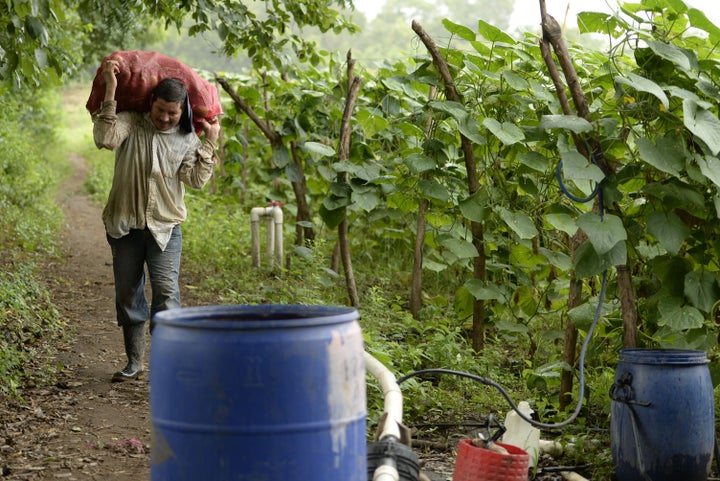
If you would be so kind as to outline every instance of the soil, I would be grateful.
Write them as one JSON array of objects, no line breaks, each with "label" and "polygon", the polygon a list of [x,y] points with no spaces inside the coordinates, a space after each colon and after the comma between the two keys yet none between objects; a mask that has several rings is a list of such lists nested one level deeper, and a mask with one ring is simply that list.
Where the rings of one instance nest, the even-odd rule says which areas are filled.
[{"label": "soil", "polygon": [[[114,289],[110,251],[101,220],[101,207],[91,201],[82,190],[87,171],[84,159],[71,154],[72,175],[60,187],[57,200],[64,212],[66,223],[61,239],[64,259],[50,262],[43,271],[51,297],[66,325],[66,332],[56,350],[55,363],[60,367],[55,384],[24,389],[21,401],[5,401],[0,416],[0,479],[15,480],[63,479],[73,481],[137,481],[150,479],[151,419],[149,411],[149,385],[147,371],[143,378],[134,382],[114,383],[110,381],[112,374],[124,366],[126,361],[120,329],[115,322]],[[430,481],[445,481],[452,477],[452,466],[447,460],[449,454],[426,454],[420,461]],[[194,290],[182,289],[183,305],[196,305],[199,301]],[[203,303],[211,302],[204,296]]]}]

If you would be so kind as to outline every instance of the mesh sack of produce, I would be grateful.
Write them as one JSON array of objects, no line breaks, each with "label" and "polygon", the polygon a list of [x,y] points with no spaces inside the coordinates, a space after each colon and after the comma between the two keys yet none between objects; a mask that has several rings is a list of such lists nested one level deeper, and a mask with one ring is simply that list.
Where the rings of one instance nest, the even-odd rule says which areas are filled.
[{"label": "mesh sack of produce", "polygon": [[[165,78],[176,78],[182,81],[187,88],[194,119],[194,126],[197,133],[201,131],[200,119],[209,119],[222,113],[217,88],[198,74],[195,70],[178,60],[156,52],[134,50],[130,51],[117,51],[107,56],[103,61],[107,59],[116,60],[119,64],[120,71],[117,75],[118,85],[115,98],[117,102],[117,111],[128,111],[149,112],[151,104],[151,93],[154,87]],[[97,111],[101,106],[105,93],[105,84],[101,65],[97,70],[86,107],[90,113]]]}]

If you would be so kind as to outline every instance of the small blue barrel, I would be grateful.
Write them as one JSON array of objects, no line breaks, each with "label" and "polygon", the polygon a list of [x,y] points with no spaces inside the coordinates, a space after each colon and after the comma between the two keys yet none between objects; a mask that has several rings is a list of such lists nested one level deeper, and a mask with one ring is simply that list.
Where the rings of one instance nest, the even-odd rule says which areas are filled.
[{"label": "small blue barrel", "polygon": [[277,481],[300,480],[325,481],[366,481],[366,407],[364,349],[357,310],[342,307],[286,305],[183,307],[161,312],[154,319],[150,360],[150,405],[152,422],[151,481]]},{"label": "small blue barrel", "polygon": [[611,448],[618,481],[706,481],[710,471],[715,438],[714,407],[713,389],[706,354],[702,351],[667,349],[623,349],[620,353],[614,384],[610,390],[611,404]]}]

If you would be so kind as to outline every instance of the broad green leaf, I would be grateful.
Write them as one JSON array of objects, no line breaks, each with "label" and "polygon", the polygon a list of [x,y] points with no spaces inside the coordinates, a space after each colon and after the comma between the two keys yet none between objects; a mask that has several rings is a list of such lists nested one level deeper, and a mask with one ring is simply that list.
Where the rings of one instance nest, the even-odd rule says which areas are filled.
[{"label": "broad green leaf", "polygon": [[606,214],[602,219],[596,214],[590,212],[581,215],[578,219],[577,224],[586,233],[596,252],[601,255],[610,251],[618,243],[627,240],[627,234],[620,218],[614,215]]},{"label": "broad green leaf", "polygon": [[372,137],[378,133],[388,128],[389,124],[387,120],[382,116],[372,112],[371,110],[365,109],[361,109],[353,116],[367,137]]},{"label": "broad green leaf", "polygon": [[639,138],[636,142],[642,160],[661,171],[672,175],[678,178],[685,165],[684,153],[676,149],[673,141],[663,137],[656,137],[657,145],[647,138]]},{"label": "broad green leaf", "polygon": [[510,229],[514,232],[522,239],[531,239],[539,234],[531,218],[522,212],[513,212],[501,207],[499,211],[500,216]]},{"label": "broad green leaf", "polygon": [[695,102],[689,99],[683,100],[683,108],[684,124],[687,129],[703,141],[708,147],[715,157],[720,151],[720,120],[711,112],[702,108]]},{"label": "broad green leaf", "polygon": [[[594,297],[567,312],[568,316],[575,326],[579,329],[586,331],[589,329],[597,313],[599,298]],[[600,310],[600,316],[606,316],[611,314],[616,309],[610,304],[604,303]]]},{"label": "broad green leaf", "polygon": [[506,70],[501,74],[509,86],[513,89],[517,91],[524,91],[529,88],[529,84],[527,80],[519,75],[510,70]]},{"label": "broad green leaf", "polygon": [[359,193],[355,191],[352,196],[352,200],[356,205],[365,211],[368,212],[372,210],[380,204],[381,199],[377,192],[371,191]]},{"label": "broad green leaf", "polygon": [[283,168],[287,166],[290,162],[290,158],[289,153],[287,149],[284,145],[280,145],[272,150],[272,156],[274,164],[279,168]]},{"label": "broad green leaf", "polygon": [[696,154],[695,157],[703,175],[713,182],[716,186],[720,187],[720,161],[717,157],[711,156],[702,156]]},{"label": "broad green leaf", "polygon": [[696,75],[699,69],[697,54],[690,50],[679,47],[675,45],[659,41],[649,41],[648,45],[653,52],[661,57],[666,59],[674,64],[686,73],[692,76]]},{"label": "broad green leaf", "polygon": [[574,115],[542,115],[540,125],[543,130],[558,129],[564,129],[576,133],[581,133],[591,131],[593,128],[591,123],[585,119]]},{"label": "broad green leaf", "polygon": [[488,40],[493,43],[502,42],[510,45],[514,45],[518,42],[514,38],[495,26],[479,18],[478,23],[478,33]]},{"label": "broad green leaf", "polygon": [[671,212],[653,212],[648,215],[647,228],[648,232],[659,241],[662,246],[672,255],[677,254],[685,239],[690,233],[689,229],[675,213]]},{"label": "broad green leaf", "polygon": [[713,273],[704,270],[699,272],[697,271],[691,272],[686,275],[684,293],[694,307],[708,313],[712,311],[713,305],[717,302],[718,298],[717,282],[716,277]]},{"label": "broad green leaf", "polygon": [[467,110],[463,104],[453,101],[431,101],[427,103],[431,108],[437,111],[443,112],[451,116],[459,123],[464,122],[468,114]]},{"label": "broad green leaf", "polygon": [[467,259],[477,257],[478,253],[477,249],[469,242],[464,240],[453,238],[448,238],[441,241],[440,244],[459,259]]},{"label": "broad green leaf", "polygon": [[506,298],[500,287],[495,284],[482,281],[482,280],[473,278],[465,282],[464,286],[472,295],[476,300],[490,300],[505,301]]},{"label": "broad green leaf", "polygon": [[582,244],[575,252],[574,267],[577,276],[581,278],[587,278],[598,275],[614,266],[621,265],[627,263],[627,247],[626,242],[622,241],[617,243],[610,251],[603,255],[598,255],[593,246],[589,241]]},{"label": "broad green leaf", "polygon": [[329,228],[333,229],[337,227],[342,221],[345,217],[346,214],[345,209],[327,209],[323,202],[320,207],[319,212],[322,219]]},{"label": "broad green leaf", "polygon": [[458,128],[461,134],[473,142],[478,145],[485,145],[487,142],[485,138],[482,135],[479,130],[479,124],[476,119],[468,115],[464,120],[457,122]]},{"label": "broad green leaf", "polygon": [[564,178],[568,180],[588,180],[598,183],[604,180],[605,176],[601,169],[578,152],[574,150],[569,151],[563,151],[561,154],[563,164],[562,169]]},{"label": "broad green leaf", "polygon": [[480,223],[487,219],[486,218],[489,210],[488,207],[488,200],[487,195],[483,191],[479,191],[474,194],[464,199],[459,202],[459,207],[463,217],[472,221]]},{"label": "broad green leaf", "polygon": [[429,270],[433,272],[441,272],[448,268],[447,264],[440,263],[430,259],[423,259],[423,269]]},{"label": "broad green leaf", "polygon": [[576,223],[575,218],[567,214],[546,214],[544,218],[551,226],[571,236],[574,235],[578,228]]},{"label": "broad green leaf", "polygon": [[446,18],[441,21],[443,25],[447,31],[469,41],[475,41],[475,34],[472,30],[468,28],[463,25],[455,23]]},{"label": "broad green leaf", "polygon": [[530,151],[521,152],[518,156],[518,161],[523,165],[537,172],[545,173],[548,167],[549,163],[549,159],[546,157],[536,152]]},{"label": "broad green leaf", "polygon": [[512,145],[519,142],[522,142],[525,138],[523,131],[516,125],[509,122],[503,122],[502,124],[495,119],[491,118],[485,118],[483,121],[483,125],[505,145]]},{"label": "broad green leaf", "polygon": [[529,329],[525,324],[516,323],[503,319],[499,321],[495,322],[495,327],[500,331],[504,333],[525,334],[529,333]]},{"label": "broad green leaf", "polygon": [[657,322],[659,326],[667,326],[677,331],[702,327],[704,323],[704,318],[701,312],[697,308],[687,305],[682,306],[682,300],[674,297],[663,296],[658,303],[659,318]]},{"label": "broad green leaf", "polygon": [[326,156],[333,156],[336,152],[334,148],[325,144],[317,142],[313,142],[309,141],[302,144],[301,147],[305,152],[309,153],[317,158],[320,158]]},{"label": "broad green leaf", "polygon": [[412,172],[417,174],[432,170],[436,168],[437,164],[435,160],[428,156],[418,153],[414,153],[404,159],[404,163],[409,167]]},{"label": "broad green leaf", "polygon": [[618,20],[614,15],[601,12],[591,12],[579,12],[577,16],[577,23],[580,33],[599,33],[604,34],[613,33],[618,26]]},{"label": "broad green leaf", "polygon": [[710,21],[707,17],[704,12],[695,8],[690,8],[688,11],[688,17],[691,25],[694,27],[707,32],[714,43],[720,40],[720,28]]},{"label": "broad green leaf", "polygon": [[666,94],[660,86],[651,80],[635,74],[631,72],[625,72],[625,76],[619,75],[615,77],[615,81],[630,87],[638,91],[650,93],[658,99],[666,109],[669,109],[669,101]]},{"label": "broad green leaf", "polygon": [[447,202],[449,200],[450,196],[446,188],[436,181],[431,179],[432,180],[421,180],[419,183],[419,188],[424,197],[436,199],[443,202]]}]

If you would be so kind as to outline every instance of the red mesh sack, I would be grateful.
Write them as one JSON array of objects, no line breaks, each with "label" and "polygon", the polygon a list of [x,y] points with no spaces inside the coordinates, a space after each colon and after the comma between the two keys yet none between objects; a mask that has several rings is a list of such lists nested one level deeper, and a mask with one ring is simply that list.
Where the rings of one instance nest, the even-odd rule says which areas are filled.
[{"label": "red mesh sack", "polygon": [[[150,111],[151,93],[154,87],[163,79],[171,77],[180,79],[186,85],[194,118],[194,126],[197,132],[202,130],[198,120],[211,118],[222,113],[217,88],[199,75],[196,71],[176,59],[154,52],[131,50],[133,51],[117,51],[104,58],[118,61],[121,72],[117,73],[118,86],[115,98],[117,102],[117,111],[133,111],[146,112]],[[105,84],[101,65],[97,71],[86,107],[91,114],[100,108],[105,94]]]}]

